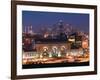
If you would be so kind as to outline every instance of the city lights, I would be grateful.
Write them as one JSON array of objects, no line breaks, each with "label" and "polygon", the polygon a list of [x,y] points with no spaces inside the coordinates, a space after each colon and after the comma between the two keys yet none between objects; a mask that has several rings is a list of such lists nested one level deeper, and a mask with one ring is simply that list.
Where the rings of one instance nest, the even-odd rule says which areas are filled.
[{"label": "city lights", "polygon": [[[85,32],[78,31],[74,31],[74,34],[73,31],[72,25],[70,28],[69,26],[71,25],[67,24],[65,24],[69,27],[65,27],[63,24],[63,22],[61,19],[58,24],[58,28],[57,26],[54,32],[52,29],[53,28],[45,28],[41,29],[41,34],[35,32],[35,30],[33,33],[33,27],[31,26],[28,27],[28,30],[26,30],[26,27],[23,33],[24,37],[23,35],[23,65],[28,64],[46,64],[63,63],[67,64],[70,63],[79,63],[81,64],[83,62],[89,62],[89,52],[88,47],[89,41],[87,36],[89,35],[85,34]],[[34,32],[34,36],[33,34]]]}]

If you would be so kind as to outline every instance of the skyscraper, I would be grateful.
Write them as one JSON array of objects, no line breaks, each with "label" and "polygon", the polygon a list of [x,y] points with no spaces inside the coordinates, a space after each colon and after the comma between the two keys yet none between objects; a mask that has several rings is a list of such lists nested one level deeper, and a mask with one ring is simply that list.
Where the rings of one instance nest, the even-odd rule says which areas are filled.
[{"label": "skyscraper", "polygon": [[28,32],[29,34],[33,34],[32,26],[29,26],[28,28]]}]

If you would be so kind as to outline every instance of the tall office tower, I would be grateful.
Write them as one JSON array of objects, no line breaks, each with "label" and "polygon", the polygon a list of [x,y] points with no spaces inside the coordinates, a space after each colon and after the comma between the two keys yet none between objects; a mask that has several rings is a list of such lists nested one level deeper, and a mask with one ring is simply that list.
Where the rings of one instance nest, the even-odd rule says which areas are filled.
[{"label": "tall office tower", "polygon": [[59,28],[59,32],[60,34],[63,33],[64,28],[63,23],[62,19],[61,21],[60,19],[58,24]]},{"label": "tall office tower", "polygon": [[33,34],[32,26],[29,26],[28,28],[28,32],[29,34]]}]

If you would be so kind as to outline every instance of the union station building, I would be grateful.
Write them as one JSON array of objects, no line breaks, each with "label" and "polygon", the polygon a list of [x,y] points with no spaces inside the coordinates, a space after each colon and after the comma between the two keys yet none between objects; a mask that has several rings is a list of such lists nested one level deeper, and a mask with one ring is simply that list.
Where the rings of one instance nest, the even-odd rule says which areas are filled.
[{"label": "union station building", "polygon": [[40,54],[40,57],[47,57],[45,56],[52,57],[65,57],[66,55],[67,50],[69,50],[71,46],[70,47],[70,43],[67,43],[67,40],[59,40],[55,39],[57,40],[53,39],[39,39],[41,40],[36,40],[36,42],[35,46],[38,54]]}]

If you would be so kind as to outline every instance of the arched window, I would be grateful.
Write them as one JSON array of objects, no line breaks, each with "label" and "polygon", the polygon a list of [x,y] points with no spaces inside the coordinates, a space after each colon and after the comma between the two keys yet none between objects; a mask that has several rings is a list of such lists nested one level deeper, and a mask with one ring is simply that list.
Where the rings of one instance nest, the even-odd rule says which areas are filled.
[{"label": "arched window", "polygon": [[52,49],[53,53],[57,53],[58,48],[55,46],[53,46]]},{"label": "arched window", "polygon": [[44,57],[48,57],[49,56],[48,47],[44,46],[46,47],[43,47],[43,51],[42,56]]},{"label": "arched window", "polygon": [[66,47],[65,46],[61,46],[61,56],[65,57],[67,52],[66,49]]},{"label": "arched window", "polygon": [[52,57],[58,57],[58,52],[59,54],[58,50],[59,49],[55,46],[53,46],[52,49]]}]

